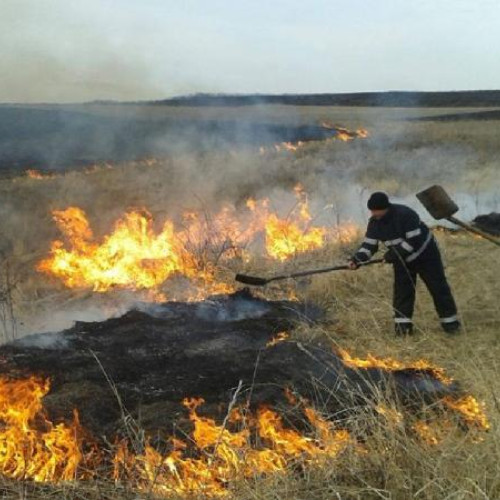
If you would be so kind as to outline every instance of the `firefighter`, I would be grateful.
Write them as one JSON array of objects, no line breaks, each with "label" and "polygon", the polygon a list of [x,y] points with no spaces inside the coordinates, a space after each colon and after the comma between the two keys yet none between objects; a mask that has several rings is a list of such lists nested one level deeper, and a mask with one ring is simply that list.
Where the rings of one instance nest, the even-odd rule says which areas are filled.
[{"label": "firefighter", "polygon": [[384,261],[393,265],[394,273],[393,305],[394,311],[395,331],[397,335],[406,335],[414,333],[412,320],[414,309],[417,276],[422,279],[431,295],[443,329],[448,333],[457,333],[460,329],[456,305],[446,278],[442,261],[436,241],[431,231],[420,219],[417,213],[407,206],[392,203],[384,192],[375,192],[370,197],[367,205],[371,215],[364,240],[361,246],[349,261],[349,266],[353,271],[363,263],[369,261],[379,248],[379,243],[383,243],[388,248],[384,256]]}]

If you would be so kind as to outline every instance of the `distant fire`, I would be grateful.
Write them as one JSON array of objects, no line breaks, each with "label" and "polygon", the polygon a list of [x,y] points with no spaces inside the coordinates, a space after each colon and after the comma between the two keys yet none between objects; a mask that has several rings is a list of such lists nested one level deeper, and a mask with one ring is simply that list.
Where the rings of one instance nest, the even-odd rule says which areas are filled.
[{"label": "distant fire", "polygon": [[34,169],[29,169],[27,170],[26,171],[26,176],[31,179],[40,180],[54,178],[56,174],[50,173],[43,173],[38,170]]},{"label": "distant fire", "polygon": [[53,212],[54,219],[65,240],[57,240],[52,243],[49,257],[38,264],[38,270],[59,277],[68,288],[91,288],[97,292],[105,292],[113,288],[139,289],[156,289],[167,280],[177,276],[185,277],[204,294],[232,292],[232,287],[224,284],[218,277],[217,263],[235,257],[248,259],[253,255],[258,255],[258,241],[263,240],[265,253],[269,258],[284,261],[300,254],[321,248],[329,241],[344,243],[354,240],[359,234],[356,226],[350,223],[332,227],[314,225],[307,195],[301,186],[297,186],[294,191],[296,202],[286,217],[281,217],[271,209],[269,200],[247,200],[245,209],[238,210],[233,206],[226,206],[212,216],[195,211],[184,212],[181,226],[177,228],[172,220],[166,220],[159,231],[155,231],[153,218],[147,210],[135,210],[128,212],[116,222],[112,231],[99,242],[96,241],[87,216],[83,210],[75,206]]},{"label": "distant fire", "polygon": [[299,140],[295,142],[291,142],[289,141],[277,143],[270,147],[262,146],[259,149],[260,154],[265,154],[271,152],[295,152],[310,143],[334,140],[344,142],[348,142],[357,139],[364,139],[369,137],[369,132],[365,129],[361,128],[354,130],[350,130],[344,127],[335,125],[327,121],[322,121],[321,126],[325,129],[332,130],[332,135],[325,139],[321,139]]},{"label": "distant fire", "polygon": [[278,334],[269,341],[267,342],[266,347],[272,347],[280,343],[285,341],[290,337],[289,333],[285,332],[279,332]]},{"label": "distant fire", "polygon": [[334,130],[336,133],[335,138],[344,142],[347,142],[357,138],[363,139],[369,137],[369,133],[367,129],[361,128],[354,130],[350,130],[342,126],[336,125],[329,121],[324,120],[321,124],[324,128]]}]

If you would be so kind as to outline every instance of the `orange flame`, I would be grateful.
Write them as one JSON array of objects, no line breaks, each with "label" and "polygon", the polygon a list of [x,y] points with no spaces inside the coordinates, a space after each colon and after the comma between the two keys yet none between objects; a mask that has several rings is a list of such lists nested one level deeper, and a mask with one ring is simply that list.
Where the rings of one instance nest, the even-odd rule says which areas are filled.
[{"label": "orange flame", "polygon": [[[203,403],[203,399],[185,399],[184,404],[189,410],[189,417],[194,426],[193,440],[199,452],[199,458],[184,457],[183,451],[185,444],[177,442],[173,451],[164,457],[148,444],[143,455],[133,456],[123,445],[115,457],[115,477],[119,478],[123,473],[136,478],[140,488],[153,485],[155,493],[168,494],[202,493],[208,496],[225,496],[230,494],[225,485],[232,481],[261,474],[275,473],[284,471],[291,460],[300,459],[308,463],[335,457],[352,441],[348,431],[334,429],[333,425],[322,418],[312,409],[306,408],[305,413],[310,424],[315,430],[313,437],[308,437],[292,429],[285,428],[280,416],[267,407],[259,409],[255,418],[246,416],[247,427],[232,432],[222,425],[217,425],[213,419],[199,416],[195,410]],[[252,432],[257,432],[262,444],[258,449],[252,446],[250,437]],[[238,410],[232,412],[229,421],[233,424],[244,419]]]},{"label": "orange flame", "polygon": [[[447,376],[443,368],[434,365],[425,360],[419,360],[406,363],[389,358],[381,359],[368,354],[367,359],[356,358],[351,356],[348,351],[336,348],[345,364],[354,368],[377,368],[388,371],[393,371],[405,369],[422,370],[428,371],[445,385],[450,385],[453,381],[452,377]],[[445,406],[458,413],[468,426],[474,426],[481,430],[485,431],[491,428],[486,413],[484,404],[471,395],[466,395],[458,398],[447,396],[441,399]],[[423,434],[427,433],[422,424],[415,430]]]},{"label": "orange flame", "polygon": [[68,241],[70,249],[66,249],[62,241],[53,241],[50,257],[39,263],[38,270],[51,273],[63,280],[68,288],[83,288],[91,286],[95,292],[104,292],[113,287],[136,289],[145,289],[157,287],[167,279],[177,273],[192,279],[202,280],[209,285],[214,285],[213,290],[228,291],[229,288],[215,286],[212,268],[207,265],[201,266],[194,256],[186,251],[182,244],[176,236],[172,222],[167,221],[159,233],[155,233],[151,215],[145,211],[131,211],[116,223],[113,232],[104,238],[102,243],[98,244],[93,241],[93,234],[85,213],[79,208],[71,207],[63,211],[54,211],[54,219]]},{"label": "orange flame", "polygon": [[33,479],[37,481],[55,481],[76,479],[77,469],[82,459],[80,429],[76,412],[72,425],[60,424],[54,425],[45,418],[42,406],[42,398],[48,393],[50,386],[49,381],[33,377],[23,380],[13,380],[0,377],[0,472],[6,476],[18,479]]},{"label": "orange flame", "polygon": [[423,421],[419,420],[413,424],[412,428],[423,441],[428,444],[434,446],[439,444],[440,440],[436,431],[436,430],[427,423]]},{"label": "orange flame", "polygon": [[364,139],[369,136],[369,132],[365,129],[361,128],[356,130],[352,130],[336,125],[326,120],[321,123],[321,126],[327,129],[335,131],[335,133],[332,137],[324,139],[313,139],[305,141],[289,142],[291,141],[285,142],[277,143],[270,147],[262,146],[259,147],[259,154],[265,154],[270,151],[281,152],[285,151],[294,152],[309,143],[330,141],[331,139],[338,140],[345,142],[351,141],[355,139]]},{"label": "orange flame", "polygon": [[284,261],[298,254],[303,253],[320,248],[325,244],[328,231],[326,227],[315,227],[310,225],[311,217],[307,195],[301,185],[297,185],[293,190],[298,202],[286,218],[281,218],[275,213],[269,213],[268,204],[267,200],[260,205],[260,211],[258,211],[256,203],[252,200],[251,205],[246,204],[256,215],[258,220],[261,220],[264,226],[265,234],[265,245],[267,254],[271,257],[280,261]]},{"label": "orange flame", "polygon": [[272,347],[282,342],[286,341],[289,337],[289,333],[285,332],[279,332],[278,334],[266,343],[266,347]]},{"label": "orange flame", "polygon": [[485,411],[485,406],[483,402],[478,402],[476,398],[471,395],[466,395],[456,400],[450,397],[447,397],[443,399],[444,404],[451,409],[457,411],[465,421],[469,425],[475,426],[481,430],[488,430],[490,427]]},{"label": "orange flame", "polygon": [[378,404],[375,408],[376,412],[380,415],[384,416],[387,421],[393,425],[397,425],[402,423],[404,419],[403,415],[400,411],[395,408],[387,406],[383,404]]},{"label": "orange flame", "polygon": [[270,209],[268,199],[259,200],[247,199],[246,210],[237,211],[235,207],[227,205],[214,215],[190,211],[184,212],[181,229],[176,229],[172,220],[166,221],[160,231],[155,231],[151,214],[146,210],[132,210],[115,223],[114,229],[100,242],[96,241],[85,211],[75,206],[53,212],[53,217],[65,240],[57,240],[52,243],[49,257],[38,263],[37,270],[59,277],[68,288],[91,288],[97,292],[104,292],[114,288],[139,289],[156,289],[167,280],[176,276],[184,276],[200,291],[195,298],[201,298],[210,293],[227,293],[233,291],[233,287],[217,280],[216,263],[222,259],[239,258],[248,261],[252,255],[250,249],[256,247],[263,236],[266,254],[273,259],[284,261],[296,255],[321,248],[328,241],[346,243],[358,237],[358,227],[351,223],[334,227],[313,226],[308,197],[301,186],[296,186],[294,193],[297,201],[295,206],[284,219]]},{"label": "orange flame", "polygon": [[365,129],[361,128],[354,131],[334,124],[328,120],[324,120],[321,124],[324,128],[335,130],[337,132],[334,138],[343,142],[348,142],[353,140],[357,138],[361,138],[363,139],[369,137],[369,132]]},{"label": "orange flame", "polygon": [[449,385],[453,382],[452,378],[446,376],[444,369],[433,364],[423,359],[406,363],[390,358],[378,358],[370,354],[364,359],[354,357],[347,351],[343,349],[335,347],[345,364],[350,367],[355,368],[376,368],[388,371],[394,371],[406,369],[415,370],[424,370],[429,372],[444,384]]},{"label": "orange flame", "polygon": [[[137,488],[159,494],[203,495],[207,497],[224,497],[230,494],[228,487],[231,482],[259,475],[285,472],[292,463],[317,464],[335,458],[352,444],[357,451],[364,451],[345,429],[338,429],[304,401],[300,400],[310,431],[302,432],[285,426],[281,416],[269,408],[263,406],[254,414],[234,408],[222,424],[218,425],[213,419],[198,415],[197,410],[205,402],[199,398],[189,398],[184,400],[193,428],[189,443],[173,438],[170,442],[170,451],[163,454],[147,443],[142,452],[132,453],[125,439],[118,444],[113,459],[113,476],[115,480],[133,481]],[[34,377],[23,380],[13,380],[2,377],[0,381],[0,472],[10,478],[55,482],[73,480],[85,476],[78,468],[85,464],[94,466],[100,462],[104,452],[96,451],[85,456],[82,450],[84,433],[80,427],[76,413],[72,424],[52,424],[45,416],[41,400],[49,392],[49,381]],[[481,417],[482,408],[471,395],[458,400],[445,401],[447,405],[467,418],[467,423],[482,423],[481,430],[488,430],[488,422]],[[439,441],[438,430],[423,421],[418,421],[411,427],[425,442],[436,445]],[[377,411],[398,425],[403,417],[397,410],[379,405]],[[296,397],[287,393],[293,405],[300,404]]]},{"label": "orange flame", "polygon": [[56,174],[50,173],[43,173],[38,170],[34,169],[27,169],[26,172],[27,177],[31,179],[40,180],[54,178]]}]

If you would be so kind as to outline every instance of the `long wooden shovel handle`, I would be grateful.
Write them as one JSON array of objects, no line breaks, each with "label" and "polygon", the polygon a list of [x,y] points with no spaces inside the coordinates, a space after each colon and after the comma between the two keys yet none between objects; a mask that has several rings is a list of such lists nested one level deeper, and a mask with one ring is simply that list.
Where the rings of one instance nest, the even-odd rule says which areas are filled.
[{"label": "long wooden shovel handle", "polygon": [[[349,265],[340,265],[338,266],[318,269],[312,270],[293,273],[285,275],[276,276],[268,279],[267,281],[273,281],[307,276],[317,274],[340,270],[345,270],[349,269]],[[383,262],[383,259],[375,259],[364,263],[360,263],[360,266],[365,266],[379,263]]]},{"label": "long wooden shovel handle", "polygon": [[460,220],[453,216],[449,216],[447,220],[469,231],[478,235],[490,241],[500,247],[500,240],[479,229]]}]

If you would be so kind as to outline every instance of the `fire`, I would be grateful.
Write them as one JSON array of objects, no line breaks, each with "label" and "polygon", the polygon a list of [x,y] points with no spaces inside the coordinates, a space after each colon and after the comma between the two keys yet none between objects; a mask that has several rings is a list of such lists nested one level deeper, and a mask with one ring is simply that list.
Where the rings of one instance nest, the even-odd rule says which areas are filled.
[{"label": "fire", "polygon": [[275,213],[269,213],[268,200],[260,205],[260,211],[256,210],[258,206],[253,200],[249,207],[263,223],[265,232],[265,245],[267,254],[277,260],[284,261],[296,255],[320,248],[325,244],[328,231],[327,227],[311,226],[312,217],[310,211],[308,197],[300,183],[293,189],[297,202],[286,218],[281,218]]},{"label": "fire", "polygon": [[419,420],[411,427],[423,441],[428,444],[434,446],[439,444],[440,440],[437,434],[436,430],[427,423],[423,421]]},{"label": "fire", "polygon": [[353,140],[357,138],[361,138],[363,139],[369,137],[369,133],[367,129],[360,128],[356,130],[350,130],[344,127],[339,126],[334,124],[328,120],[324,120],[321,124],[324,128],[334,130],[337,132],[334,138],[343,142],[348,142]]},{"label": "fire", "polygon": [[82,210],[76,207],[71,207],[65,210],[54,212],[54,220],[68,241],[69,249],[65,249],[63,241],[58,240],[52,243],[50,257],[39,263],[37,270],[50,273],[58,277],[70,288],[83,288],[91,286],[95,292],[103,292],[115,287],[135,289],[147,289],[156,287],[173,275],[177,273],[192,279],[203,280],[207,283],[213,283],[213,270],[208,266],[202,267],[193,255],[186,252],[176,236],[172,222],[167,221],[159,233],[154,232],[152,217],[145,211],[131,211],[116,223],[113,232],[105,237],[101,244],[96,243],[86,215]]},{"label": "fire", "polygon": [[394,371],[406,369],[428,371],[435,377],[446,385],[450,385],[453,381],[453,379],[447,376],[443,368],[434,365],[423,359],[406,363],[390,358],[378,358],[370,354],[369,353],[365,359],[352,357],[350,353],[343,349],[335,347],[345,364],[350,367],[355,368],[376,368],[388,371]]},{"label": "fire", "polygon": [[443,399],[444,404],[449,408],[458,412],[467,424],[470,425],[475,426],[481,430],[488,430],[490,427],[485,411],[485,407],[484,403],[478,402],[476,398],[471,395],[467,395],[457,400],[450,397],[447,397]]},{"label": "fire", "polygon": [[[163,456],[148,444],[143,454],[133,456],[123,445],[115,458],[115,478],[126,476],[135,478],[140,488],[151,488],[152,483],[154,492],[167,495],[172,493],[183,494],[201,493],[207,496],[223,496],[230,495],[226,485],[232,481],[257,475],[283,472],[292,460],[300,460],[306,463],[316,463],[321,460],[336,457],[353,441],[346,430],[336,430],[333,425],[322,418],[311,408],[305,408],[305,416],[314,430],[310,437],[285,427],[280,416],[271,409],[264,407],[259,409],[255,417],[247,415],[243,416],[240,410],[232,410],[227,423],[233,426],[243,422],[247,423],[239,430],[229,430],[227,425],[216,425],[215,420],[197,415],[197,408],[203,403],[203,399],[185,399],[184,404],[189,410],[189,417],[194,427],[192,435],[193,441],[198,451],[198,456],[185,456],[186,443],[177,440],[173,445],[173,451]],[[255,434],[260,438],[259,448],[253,446],[251,436]]]},{"label": "fire", "polygon": [[380,415],[384,417],[390,423],[394,425],[398,425],[402,423],[404,419],[403,415],[400,411],[395,408],[387,406],[383,404],[378,404],[375,408],[376,412]]},{"label": "fire", "polygon": [[284,219],[279,219],[276,215],[272,214],[268,219],[265,226],[266,238],[266,249],[268,254],[277,260],[284,261],[295,255],[320,248],[324,245],[325,241],[326,229],[319,227],[301,227],[298,222],[294,222]]},{"label": "fire", "polygon": [[[349,352],[343,349],[337,349],[343,361],[347,366],[355,368],[376,368],[388,371],[393,371],[406,369],[415,370],[424,370],[430,373],[444,384],[449,386],[454,380],[446,375],[444,369],[434,365],[425,360],[419,360],[407,363],[402,362],[389,358],[381,359],[368,354],[366,359],[352,357]],[[486,415],[484,403],[480,402],[472,395],[466,395],[458,398],[447,396],[441,400],[444,405],[458,414],[468,426],[475,427],[483,431],[489,430],[490,426],[488,419]],[[422,425],[416,430],[425,434]]]},{"label": "fire", "polygon": [[[125,440],[118,445],[113,459],[115,480],[133,478],[144,488],[153,486],[156,493],[203,493],[209,496],[219,496],[228,494],[226,486],[229,481],[261,474],[284,471],[291,459],[301,459],[307,463],[337,456],[351,441],[348,431],[337,430],[311,408],[305,408],[305,415],[314,431],[310,437],[285,427],[280,416],[272,410],[264,407],[258,410],[256,416],[243,415],[241,410],[233,409],[227,422],[217,425],[213,419],[198,415],[197,410],[204,402],[201,398],[184,399],[193,426],[192,439],[189,447],[195,447],[197,453],[187,452],[188,444],[175,438],[171,440],[171,452],[164,455],[148,444],[144,448],[144,453],[131,453]],[[0,379],[0,419],[2,423],[0,438],[0,471],[8,477],[52,482],[73,480],[82,476],[78,469],[87,460],[82,451],[84,436],[75,413],[74,423],[53,425],[45,416],[41,401],[50,389],[50,381],[32,377],[22,380]],[[254,433],[261,439],[261,446],[256,448],[251,437]],[[241,428],[231,431],[228,426]]]},{"label": "fire", "polygon": [[295,152],[309,143],[333,140],[339,140],[343,142],[348,142],[357,139],[364,139],[369,137],[369,132],[365,129],[361,128],[354,130],[350,130],[344,127],[338,126],[326,120],[320,123],[324,129],[332,130],[332,136],[325,139],[312,139],[305,141],[301,141],[293,142],[289,141],[285,142],[277,143],[270,147],[263,146],[259,147],[259,152],[261,155],[273,151],[279,153],[284,151]]},{"label": "fire", "polygon": [[304,145],[304,141],[299,141],[295,143],[289,142],[283,142],[279,144],[275,144],[274,147],[277,152],[282,151],[289,151],[294,152]]},{"label": "fire", "polygon": [[345,245],[351,243],[357,239],[360,235],[360,226],[353,222],[347,222],[333,228],[331,232],[332,234],[332,239],[337,242]]},{"label": "fire", "polygon": [[55,177],[55,174],[49,173],[43,173],[38,170],[34,169],[29,169],[25,171],[28,178],[38,180],[49,179]]},{"label": "fire", "polygon": [[290,337],[289,333],[285,332],[279,332],[276,336],[266,343],[266,347],[272,347],[280,343],[285,341]]},{"label": "fire", "polygon": [[286,217],[281,217],[271,209],[269,199],[247,199],[245,210],[229,205],[224,206],[214,215],[191,210],[184,213],[180,227],[176,226],[173,220],[167,219],[159,231],[155,230],[153,216],[145,209],[128,211],[116,222],[111,232],[101,240],[97,242],[86,214],[81,208],[71,207],[53,212],[54,221],[65,238],[52,242],[49,256],[38,264],[37,269],[61,279],[68,288],[90,288],[97,292],[105,292],[115,288],[135,290],[157,290],[165,281],[178,276],[186,278],[197,291],[191,298],[202,298],[208,294],[232,292],[233,287],[217,279],[218,266],[222,261],[235,258],[249,262],[263,240],[264,250],[268,257],[282,262],[299,254],[322,248],[329,240],[344,244],[358,237],[358,227],[351,223],[333,227],[314,225],[307,194],[299,184],[294,190],[295,204]]},{"label": "fire", "polygon": [[[303,431],[286,426],[281,416],[269,407],[262,406],[253,414],[246,408],[232,408],[222,423],[218,424],[211,418],[199,415],[198,410],[204,402],[202,398],[186,398],[183,403],[187,410],[193,429],[185,441],[174,437],[170,439],[166,453],[162,453],[148,443],[135,446],[135,452],[131,451],[131,443],[124,439],[116,445],[111,461],[105,459],[106,453],[98,449],[94,440],[81,429],[76,412],[72,424],[62,423],[55,425],[47,419],[42,404],[43,397],[49,392],[50,384],[48,380],[33,376],[22,381],[0,377],[0,472],[8,477],[46,482],[67,481],[89,477],[88,468],[110,464],[113,469],[100,468],[101,475],[134,484],[137,489],[161,495],[202,495],[206,497],[229,497],[231,483],[261,475],[278,474],[287,471],[292,464],[317,465],[333,460],[349,447],[360,453],[366,451],[348,432],[323,417],[303,399],[287,391],[286,395],[292,405],[301,408],[304,416]],[[483,418],[477,419],[483,409],[471,395],[458,400],[445,400],[446,405],[467,417],[466,424],[482,423],[481,431],[490,427]],[[436,446],[440,441],[439,428],[419,420],[412,425],[413,431],[426,443]],[[394,408],[378,405],[375,410],[393,424],[400,424],[405,416]],[[86,445],[89,451],[86,455],[83,450]]]},{"label": "fire", "polygon": [[0,377],[0,472],[6,476],[18,479],[33,479],[37,481],[56,481],[76,479],[78,466],[84,460],[81,448],[81,432],[76,412],[72,425],[62,423],[54,425],[45,418],[42,406],[42,399],[50,389],[49,381],[33,377],[23,380],[17,380]]}]

